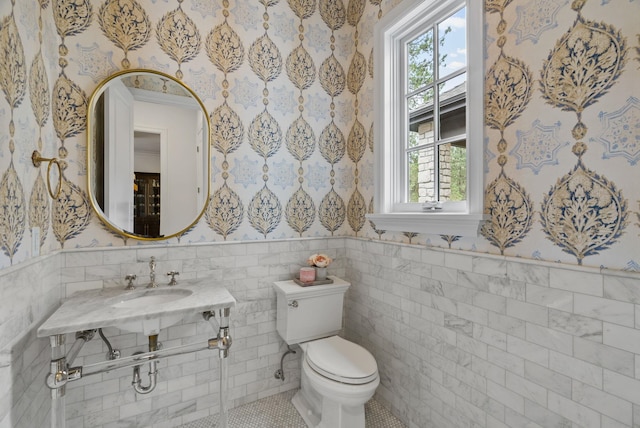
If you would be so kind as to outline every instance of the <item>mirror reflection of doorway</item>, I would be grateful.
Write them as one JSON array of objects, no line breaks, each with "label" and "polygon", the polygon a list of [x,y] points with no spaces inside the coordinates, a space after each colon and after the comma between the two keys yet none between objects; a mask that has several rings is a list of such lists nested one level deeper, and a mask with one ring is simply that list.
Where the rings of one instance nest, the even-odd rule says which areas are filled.
[{"label": "mirror reflection of doorway", "polygon": [[134,233],[138,235],[160,237],[161,191],[161,134],[157,133],[135,130],[134,136]]}]

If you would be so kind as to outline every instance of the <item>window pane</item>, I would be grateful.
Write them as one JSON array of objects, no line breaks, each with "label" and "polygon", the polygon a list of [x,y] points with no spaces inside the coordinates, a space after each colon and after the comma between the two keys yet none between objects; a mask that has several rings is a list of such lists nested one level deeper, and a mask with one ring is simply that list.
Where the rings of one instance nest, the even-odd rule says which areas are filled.
[{"label": "window pane", "polygon": [[439,59],[438,74],[441,79],[449,74],[466,67],[467,62],[466,55],[466,9],[463,8],[447,18],[442,22],[438,24],[439,44]]},{"label": "window pane", "polygon": [[444,105],[451,102],[455,98],[464,98],[466,94],[466,73],[462,74],[447,80],[442,83],[438,85],[439,97],[439,102],[442,110]]},{"label": "window pane", "polygon": [[408,181],[409,185],[408,194],[408,202],[413,203],[423,203],[427,201],[432,201],[436,199],[436,189],[434,177],[435,165],[435,150],[433,146],[423,149],[407,153],[408,167]]},{"label": "window pane", "polygon": [[424,107],[433,105],[433,88],[431,88],[420,92],[408,98],[408,109],[410,113],[420,109]]},{"label": "window pane", "polygon": [[466,162],[467,160],[466,141],[453,143],[443,144],[438,147],[439,167],[439,201],[462,201],[466,199]]},{"label": "window pane", "polygon": [[407,55],[408,85],[408,92],[412,92],[426,85],[430,84],[433,80],[433,31],[429,30],[407,44]]},{"label": "window pane", "polygon": [[408,148],[412,148],[429,144],[433,144],[435,140],[435,133],[433,120],[429,119],[430,120],[424,120],[420,122],[414,123],[410,125],[409,140]]}]

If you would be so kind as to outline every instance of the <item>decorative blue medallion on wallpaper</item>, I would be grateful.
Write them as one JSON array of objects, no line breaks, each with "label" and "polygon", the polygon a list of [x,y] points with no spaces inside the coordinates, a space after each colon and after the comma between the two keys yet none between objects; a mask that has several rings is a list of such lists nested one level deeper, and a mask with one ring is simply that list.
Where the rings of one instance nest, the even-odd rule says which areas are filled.
[{"label": "decorative blue medallion on wallpaper", "polygon": [[74,58],[70,60],[78,64],[78,76],[87,76],[91,78],[93,82],[97,84],[119,69],[113,61],[113,52],[100,49],[98,44],[95,42],[87,46],[77,43]]},{"label": "decorative blue medallion on wallpaper", "polygon": [[557,19],[558,12],[568,4],[570,0],[537,0],[521,6],[516,7],[517,18],[514,23],[509,32],[516,35],[516,44],[520,44],[527,40],[531,40],[532,43],[536,44],[544,32],[554,29],[558,26]]},{"label": "decorative blue medallion on wallpaper", "polygon": [[557,122],[548,126],[543,125],[539,120],[535,120],[529,130],[525,131],[520,130],[516,131],[516,137],[518,142],[508,154],[515,156],[517,160],[517,169],[530,168],[537,175],[545,165],[556,165],[559,163],[557,157],[558,151],[563,147],[569,145],[569,142],[562,142],[558,140],[557,134],[561,127],[561,123]]},{"label": "decorative blue medallion on wallpaper", "polygon": [[640,100],[632,96],[626,100],[626,104],[619,109],[610,113],[600,112],[599,116],[602,127],[600,134],[595,138],[590,139],[590,141],[600,142],[604,147],[603,159],[607,159],[615,157],[623,157],[628,161],[630,165],[636,165],[640,159]]},{"label": "decorative blue medallion on wallpaper", "polygon": [[541,91],[547,103],[563,110],[575,112],[578,121],[571,132],[576,142],[571,150],[578,158],[576,166],[568,173],[561,177],[544,198],[541,208],[541,222],[548,239],[576,258],[580,265],[585,257],[597,254],[615,244],[627,225],[628,217],[627,201],[614,183],[584,165],[582,158],[588,147],[582,140],[588,131],[582,120],[582,111],[605,95],[622,72],[627,54],[626,39],[613,26],[584,19],[581,12],[587,0],[573,3],[572,7],[577,13],[577,18],[573,25],[556,43],[543,65],[541,73]]}]

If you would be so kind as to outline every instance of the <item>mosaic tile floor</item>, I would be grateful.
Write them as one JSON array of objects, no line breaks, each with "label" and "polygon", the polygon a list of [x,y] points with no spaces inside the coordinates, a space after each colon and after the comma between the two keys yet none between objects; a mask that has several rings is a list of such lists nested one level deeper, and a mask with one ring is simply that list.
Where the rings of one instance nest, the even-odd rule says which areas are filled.
[{"label": "mosaic tile floor", "polygon": [[[290,401],[297,390],[293,390],[278,394],[250,403],[240,406],[229,411],[229,428],[308,428]],[[406,428],[403,424],[385,408],[372,398],[365,406],[366,428]],[[181,428],[211,428],[216,426],[217,415],[184,424]]]}]

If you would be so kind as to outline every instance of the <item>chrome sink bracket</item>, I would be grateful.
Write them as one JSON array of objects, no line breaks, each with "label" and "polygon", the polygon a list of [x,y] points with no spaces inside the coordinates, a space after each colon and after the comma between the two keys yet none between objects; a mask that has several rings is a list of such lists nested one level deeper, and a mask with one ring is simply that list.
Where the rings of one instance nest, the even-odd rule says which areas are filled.
[{"label": "chrome sink bracket", "polygon": [[50,372],[46,378],[46,384],[51,390],[51,395],[52,399],[57,399],[63,397],[66,391],[65,384],[67,383],[68,377],[67,367],[65,353],[65,337],[64,333],[59,335],[54,335],[49,337],[51,350]]},{"label": "chrome sink bracket", "polygon": [[274,372],[274,377],[283,381],[284,382],[285,381],[285,377],[283,367],[283,363],[284,359],[287,355],[291,353],[296,354],[296,351],[291,348],[287,343],[287,346],[288,350],[282,355],[280,363],[280,369],[276,370],[275,374]]},{"label": "chrome sink bracket", "polygon": [[220,359],[227,358],[229,353],[229,349],[232,343],[232,339],[229,332],[229,323],[230,307],[219,309],[218,313],[220,321],[217,323],[215,319],[215,311],[208,311],[203,313],[203,318],[208,321],[210,321],[216,329],[216,324],[219,324],[217,337],[208,340],[208,345],[209,349],[218,349]]},{"label": "chrome sink bracket", "polygon": [[79,379],[81,376],[82,368],[69,368],[86,342],[92,339],[95,333],[95,329],[76,332],[76,339],[68,352],[65,356],[65,346],[66,340],[64,334],[50,336],[51,355],[50,372],[47,376],[45,383],[51,390],[51,395],[54,399],[64,397],[66,389],[65,386],[68,381]]}]

